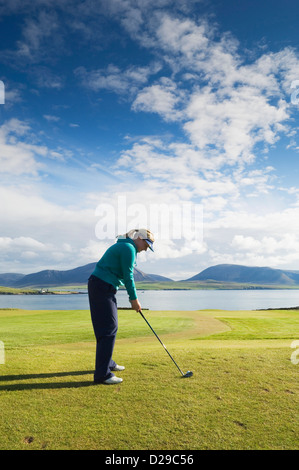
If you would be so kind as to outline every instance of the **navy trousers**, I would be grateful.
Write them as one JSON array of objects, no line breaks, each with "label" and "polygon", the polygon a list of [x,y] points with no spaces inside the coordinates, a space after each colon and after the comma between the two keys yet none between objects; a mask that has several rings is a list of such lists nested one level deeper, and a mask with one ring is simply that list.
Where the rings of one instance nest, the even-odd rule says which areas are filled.
[{"label": "navy trousers", "polygon": [[115,375],[110,371],[117,365],[112,359],[113,352],[118,326],[117,304],[115,295],[117,290],[111,285],[93,275],[91,275],[88,281],[88,292],[91,317],[96,340],[96,353],[94,381],[101,382]]}]

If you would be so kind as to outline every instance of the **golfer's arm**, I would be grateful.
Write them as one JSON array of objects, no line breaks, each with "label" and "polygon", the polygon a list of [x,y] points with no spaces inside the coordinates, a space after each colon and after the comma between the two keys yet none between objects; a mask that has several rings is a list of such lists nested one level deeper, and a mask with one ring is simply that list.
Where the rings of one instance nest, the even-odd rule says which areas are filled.
[{"label": "golfer's arm", "polygon": [[124,283],[129,296],[130,301],[131,300],[136,300],[137,298],[137,294],[134,279],[134,266],[135,256],[132,250],[127,250],[123,253],[121,261],[123,276]]}]

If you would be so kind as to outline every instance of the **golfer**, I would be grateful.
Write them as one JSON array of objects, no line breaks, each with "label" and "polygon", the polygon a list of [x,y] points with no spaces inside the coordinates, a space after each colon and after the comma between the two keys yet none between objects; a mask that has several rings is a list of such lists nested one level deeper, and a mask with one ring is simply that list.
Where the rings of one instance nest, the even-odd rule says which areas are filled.
[{"label": "golfer", "polygon": [[116,364],[112,358],[113,352],[118,326],[117,304],[115,295],[120,285],[125,285],[132,308],[138,312],[142,309],[138,299],[134,281],[133,272],[137,253],[145,251],[149,248],[153,251],[154,236],[148,229],[134,229],[124,235],[118,236],[118,241],[109,248],[98,262],[93,272],[88,281],[88,288],[89,302],[93,327],[96,339],[96,360],[94,378],[94,383],[115,384],[122,382],[122,379],[114,375],[112,371],[123,371],[125,367]]}]

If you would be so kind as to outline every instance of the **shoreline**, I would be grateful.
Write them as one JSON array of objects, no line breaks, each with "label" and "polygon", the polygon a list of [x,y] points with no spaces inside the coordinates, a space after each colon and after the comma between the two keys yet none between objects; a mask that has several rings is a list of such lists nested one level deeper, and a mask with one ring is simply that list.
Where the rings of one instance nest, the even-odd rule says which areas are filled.
[{"label": "shoreline", "polygon": [[42,296],[49,295],[78,295],[82,294],[86,295],[88,293],[87,292],[67,291],[66,292],[62,291],[38,292],[40,291],[30,291],[12,292],[8,291],[8,292],[3,291],[2,293],[0,290],[0,295],[38,295]]},{"label": "shoreline", "polygon": [[[299,290],[299,286],[292,286],[288,287],[284,286],[244,286],[240,285],[230,286],[201,286],[184,287],[180,288],[176,287],[166,287],[150,285],[151,286],[141,286],[135,285],[138,292],[147,291],[166,291],[170,292],[174,291],[178,292],[183,291],[193,291],[197,290],[204,291],[253,291],[290,290],[292,291]],[[87,287],[85,291],[70,290],[51,290],[28,288],[28,289],[4,287],[0,286],[0,295],[37,295],[41,296],[50,295],[87,295]],[[119,291],[125,291],[125,288],[120,288]]]}]

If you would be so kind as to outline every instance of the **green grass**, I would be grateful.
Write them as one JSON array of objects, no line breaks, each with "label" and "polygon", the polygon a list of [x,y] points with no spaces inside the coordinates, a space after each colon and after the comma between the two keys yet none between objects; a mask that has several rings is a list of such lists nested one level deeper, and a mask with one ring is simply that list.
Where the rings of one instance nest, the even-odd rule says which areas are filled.
[{"label": "green grass", "polygon": [[[232,340],[230,339],[243,340],[260,339],[264,340],[269,339],[288,339],[299,338],[299,311],[297,310],[286,311],[280,310],[274,310],[272,311],[257,311],[227,312],[219,312],[215,311],[215,317],[217,318],[229,326],[230,330],[231,331],[217,334],[217,339]],[[211,339],[215,339],[215,335],[209,338]]]},{"label": "green grass", "polygon": [[253,311],[145,312],[146,317],[183,370],[193,370],[194,377],[182,380],[177,369],[141,317],[132,311],[119,311],[119,328],[114,357],[117,362],[126,366],[126,371],[116,374],[124,378],[124,382],[116,386],[92,385],[95,348],[94,338],[88,311],[31,311],[4,309],[0,311],[0,339],[5,345],[5,364],[0,364],[0,449],[68,449],[143,450],[248,449],[297,449],[299,442],[298,410],[299,406],[298,366],[291,363],[291,341],[299,339],[299,311]]},{"label": "green grass", "polygon": [[35,294],[39,291],[37,289],[29,288],[18,288],[6,287],[0,286],[0,294]]}]

